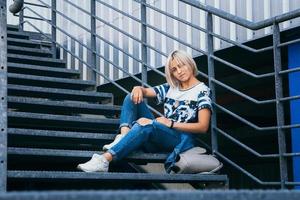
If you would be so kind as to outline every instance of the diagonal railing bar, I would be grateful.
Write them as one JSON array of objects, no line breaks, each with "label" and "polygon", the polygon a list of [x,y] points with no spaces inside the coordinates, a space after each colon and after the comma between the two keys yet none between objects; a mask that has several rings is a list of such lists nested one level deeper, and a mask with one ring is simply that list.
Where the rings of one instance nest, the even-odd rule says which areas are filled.
[{"label": "diagonal railing bar", "polygon": [[[202,53],[202,54],[206,55],[207,53],[201,49],[194,47],[187,43],[182,40],[180,40],[177,38],[172,36],[172,35],[162,31],[151,25],[147,23],[142,22],[142,21],[116,8],[107,4],[100,0],[95,0],[100,3],[101,3],[106,6],[128,17],[146,26],[151,29],[164,35],[170,38],[195,50]],[[150,7],[150,6],[149,4],[141,2],[142,1],[133,0],[139,3],[148,7]],[[201,29],[201,30],[206,32],[205,29],[201,28],[202,27],[197,27],[197,29]],[[185,22],[182,23],[189,23],[185,21],[183,20],[181,20]],[[151,6],[153,8],[155,7],[153,7]],[[180,19],[179,17],[178,19]],[[191,24],[190,22],[189,24]]]},{"label": "diagonal railing bar", "polygon": [[300,126],[300,124],[287,125],[277,126],[260,127],[252,123],[236,114],[230,111],[224,107],[214,102],[213,101],[213,105],[217,107],[219,109],[235,118],[251,127],[255,129],[255,130],[264,131],[275,130],[280,129],[284,129],[299,128]]},{"label": "diagonal railing bar", "polygon": [[63,0],[66,2],[67,2],[74,7],[96,19],[110,27],[119,32],[123,34],[137,42],[146,46],[150,49],[166,57],[169,56],[166,53],[162,52],[156,48],[152,46],[147,43],[144,42],[138,38],[131,35],[117,27],[109,23],[95,15],[92,15],[87,11],[76,5],[68,0]]},{"label": "diagonal railing bar", "polygon": [[283,70],[279,72],[280,75],[288,73],[296,72],[300,71],[300,67],[296,67],[296,68],[289,69],[287,70]]},{"label": "diagonal railing bar", "polygon": [[[98,70],[94,68],[90,64],[86,62],[78,56],[66,48],[62,45],[55,41],[51,41],[53,42],[57,45],[62,48],[69,53],[74,57],[80,61],[80,62],[84,64],[96,73],[104,78],[115,85],[117,87],[127,94],[131,93],[130,92],[124,88],[119,84],[117,83],[113,80],[109,78],[108,78],[102,73]],[[25,21],[22,23],[27,23],[29,24],[40,33],[46,37],[47,39],[52,40],[52,38],[48,36],[48,35],[44,33],[39,29],[31,23],[29,21]],[[162,116],[162,114],[158,111],[152,107],[148,105],[149,109],[155,113],[160,116]]]},{"label": "diagonal railing bar", "polygon": [[216,60],[232,68],[237,70],[254,78],[261,78],[270,77],[274,76],[274,72],[262,74],[259,75],[246,70],[225,60],[213,55],[211,57],[215,60]]},{"label": "diagonal railing bar", "polygon": [[271,185],[276,186],[276,185],[280,186],[280,182],[271,181],[273,182],[271,182],[263,181],[258,178],[254,176],[249,172],[231,160],[218,151],[213,152],[222,159],[226,161],[229,164],[237,169],[245,175],[249,177],[251,179],[257,183],[259,183],[261,185]]},{"label": "diagonal railing bar", "polygon": [[241,142],[230,135],[224,131],[216,127],[212,127],[222,135],[234,143],[238,145],[254,155],[260,158],[275,158],[279,157],[279,154],[262,154],[258,152]]},{"label": "diagonal railing bar", "polygon": [[203,4],[200,2],[196,0],[178,0],[192,6],[200,9],[219,17],[239,25],[252,30],[256,30],[264,28],[273,25],[273,23],[278,23],[282,22],[299,17],[300,17],[300,9],[298,9],[276,16],[261,21],[255,22],[250,21],[243,18],[239,17],[220,9],[207,5]]},{"label": "diagonal railing bar", "polygon": [[[77,39],[72,36],[62,29],[56,26],[54,26],[51,22],[47,22],[52,26],[74,40],[83,46],[91,52],[96,54],[96,55],[115,67],[122,71],[126,74],[131,77],[137,81],[141,83],[143,83],[142,81],[135,76],[131,74],[121,67],[117,65],[113,62],[109,60],[102,55],[95,51],[94,51],[86,45],[82,43]],[[37,15],[43,19],[46,19],[40,15],[36,12],[30,8],[29,7],[25,7],[28,9],[32,12]],[[146,84],[144,84],[148,87],[152,87],[150,85]]]},{"label": "diagonal railing bar", "polygon": [[[212,81],[218,85],[223,87],[240,96],[245,98],[253,103],[257,104],[261,104],[276,103],[277,101],[276,99],[260,100],[258,100],[249,96],[244,93],[243,93],[224,83],[213,78],[212,77]],[[279,99],[278,101],[287,101],[291,100],[300,99],[300,95],[297,96],[285,97]]]},{"label": "diagonal railing bar", "polygon": [[[104,38],[100,36],[97,34],[95,34],[96,37],[108,44],[114,48],[119,50],[121,52],[138,62],[146,66],[154,71],[159,74],[165,77],[164,73],[158,70],[154,67],[144,62],[140,59],[136,57],[131,54],[128,53],[124,50],[118,47]],[[42,3],[44,3],[47,8],[51,9],[55,12],[62,16],[71,22],[75,24],[86,31],[90,32],[92,31],[74,20],[70,18],[61,12],[55,9],[52,9],[51,6],[45,3],[40,0],[36,0],[39,1]]]}]

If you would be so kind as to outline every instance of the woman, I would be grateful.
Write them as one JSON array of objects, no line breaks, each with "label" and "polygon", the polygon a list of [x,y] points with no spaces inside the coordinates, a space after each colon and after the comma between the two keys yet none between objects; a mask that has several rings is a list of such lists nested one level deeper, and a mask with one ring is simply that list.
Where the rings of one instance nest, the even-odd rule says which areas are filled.
[{"label": "woman", "polygon": [[[168,173],[171,171],[177,156],[182,152],[194,147],[194,140],[197,133],[205,133],[209,127],[211,112],[211,108],[210,89],[196,78],[197,72],[196,64],[190,55],[183,51],[177,50],[171,53],[167,59],[165,67],[165,71],[167,82],[168,83],[151,88],[146,88],[139,86],[134,87],[130,95],[127,95],[123,103],[120,120],[120,132],[113,143],[104,146],[105,153],[101,155],[95,153],[88,162],[78,165],[77,169],[87,172],[107,172],[110,161],[125,158],[130,153],[142,147],[149,152],[172,152],[167,159],[165,165]],[[155,118],[143,101],[143,97],[156,97],[159,103],[164,103],[164,117]]]}]

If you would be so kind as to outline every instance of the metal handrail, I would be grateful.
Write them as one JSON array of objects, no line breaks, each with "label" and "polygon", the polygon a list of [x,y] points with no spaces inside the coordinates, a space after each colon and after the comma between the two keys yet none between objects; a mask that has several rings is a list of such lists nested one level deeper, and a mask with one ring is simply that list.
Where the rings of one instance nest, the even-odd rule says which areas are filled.
[{"label": "metal handrail", "polygon": [[211,6],[202,4],[202,3],[196,0],[178,0],[192,6],[200,9],[219,17],[239,25],[252,30],[256,30],[264,28],[273,25],[274,23],[278,23],[282,22],[298,17],[300,17],[300,9],[297,9],[288,13],[286,13],[260,21],[256,22],[253,22],[237,16],[217,8],[215,8]]},{"label": "metal handrail", "polygon": [[[142,64],[147,66],[147,67],[151,69],[160,75],[165,77],[165,76],[162,72],[158,70],[154,67],[144,62],[140,59],[130,54],[118,47],[113,44],[104,38],[100,36],[97,34],[95,34],[96,37],[105,42],[111,46],[117,49],[126,55],[138,62]],[[91,30],[85,27],[79,23],[72,19],[67,16],[61,12],[55,9],[54,9],[49,5],[45,3],[40,0],[36,0],[42,3],[46,7],[53,10],[55,12],[62,16],[69,21],[75,24],[86,31],[91,32]]]},{"label": "metal handrail", "polygon": [[261,131],[267,131],[271,130],[284,129],[299,128],[300,126],[300,124],[286,125],[280,126],[276,126],[260,127],[253,123],[252,123],[236,114],[230,111],[224,107],[214,102],[213,101],[213,105],[217,107],[219,109],[226,113],[242,122],[256,130]]},{"label": "metal handrail", "polygon": [[[102,55],[95,51],[94,51],[86,45],[82,43],[77,39],[72,36],[62,29],[52,24],[52,22],[47,21],[44,17],[40,15],[36,12],[30,8],[28,7],[23,7],[28,9],[32,12],[38,16],[42,19],[43,19],[52,26],[56,28],[58,30],[65,34],[69,37],[83,46],[91,52],[94,53],[101,58],[107,62],[111,64],[115,67],[127,74],[127,75],[131,77],[137,81],[141,83],[144,83],[139,79],[122,68],[123,67],[118,66],[114,63],[106,58]],[[150,85],[146,84],[147,87],[151,87]]]},{"label": "metal handrail", "polygon": [[[66,48],[62,45],[55,41],[51,41],[53,42],[57,45],[62,48],[69,53],[74,57],[80,61],[80,62],[84,64],[96,73],[104,78],[113,84],[127,94],[131,93],[123,87],[122,86],[106,76],[98,70],[94,68],[90,64],[86,62],[78,56],[76,55],[72,52]],[[44,33],[30,22],[28,21],[24,21],[24,23],[28,23],[29,24],[40,33],[46,37],[48,38],[46,39],[52,40],[52,38],[48,36],[48,35]],[[149,109],[155,113],[161,116],[161,113],[157,111],[157,110],[152,107],[148,105]]]},{"label": "metal handrail", "polygon": [[246,95],[247,94],[241,92],[226,84],[214,78],[212,78],[212,81],[218,85],[229,90],[235,94],[236,94],[252,102],[253,103],[257,104],[261,104],[276,103],[278,101],[286,101],[291,100],[300,99],[300,95],[288,97],[281,98],[277,100],[277,99],[259,100],[256,99],[251,97],[252,96]]},{"label": "metal handrail", "polygon": [[[144,6],[174,19],[205,33],[209,36],[217,38],[241,48],[245,49],[251,52],[257,53],[272,50],[274,50],[274,55],[280,55],[280,48],[300,41],[300,39],[289,41],[281,44],[278,37],[278,23],[300,16],[300,9],[264,20],[255,23],[233,15],[219,9],[214,8],[210,6],[204,5],[195,0],[178,0],[205,11],[210,15],[218,16],[224,19],[252,30],[264,28],[272,25],[274,26],[273,35],[273,45],[259,49],[255,49],[222,36],[213,32],[212,29],[208,30],[179,18],[161,10],[143,1],[137,0],[133,0]],[[274,59],[274,72],[258,74],[252,72],[218,57],[213,54],[213,49],[208,49],[208,52],[202,50],[153,26],[145,21],[134,17],[100,0],[94,0],[108,7],[148,28],[153,30],[165,36],[205,55],[212,61],[217,61],[223,64],[254,78],[258,78],[275,77],[277,81],[282,78],[278,76],[294,72],[300,71],[300,67],[286,70],[281,70],[281,60]],[[286,185],[294,185],[298,182],[288,182],[282,174],[286,173],[283,168],[284,162],[282,162],[282,157],[300,156],[300,153],[286,153],[284,148],[283,150],[279,143],[279,154],[261,154],[234,138],[227,133],[217,127],[215,121],[211,128],[221,134],[231,141],[255,155],[262,158],[279,158],[280,162],[281,182],[263,182],[224,156],[213,147],[213,152],[227,162],[258,183],[265,185],[279,185],[283,187]],[[283,97],[281,93],[276,90],[276,99],[260,100],[253,98],[214,78],[214,72],[208,75],[199,71],[198,74],[208,79],[210,84],[216,84],[223,87],[240,96],[256,104],[278,103],[277,104],[277,116],[281,109],[278,105],[285,101],[299,99],[300,95],[296,96]],[[214,102],[213,107],[221,110],[258,131],[277,130],[279,137],[282,131],[280,130],[300,127],[300,124],[285,125],[279,120],[276,126],[260,127]],[[66,2],[97,20],[105,24],[109,27],[128,37],[163,56],[167,57],[167,54],[150,45],[145,41],[129,34],[119,28],[89,12],[76,5],[68,0],[64,0]],[[51,22],[47,22],[54,28],[62,32],[88,50],[120,70],[124,72],[137,81],[149,87],[149,85],[124,71],[118,66],[95,51],[55,25]],[[92,35],[105,42],[119,51],[132,58],[148,68],[154,71],[162,73],[142,60],[126,52],[109,41],[93,32]],[[91,32],[92,30],[81,25],[67,16],[50,6],[47,7],[53,11],[61,15],[66,19],[77,25],[84,30]],[[52,39],[52,42],[61,47],[82,63],[86,64],[90,68],[98,74],[92,66],[84,61],[73,53]],[[109,78],[107,80],[115,85],[126,93],[129,92],[121,89],[120,87],[124,88]],[[209,64],[209,67],[214,66]],[[102,75],[106,76],[100,72]]]},{"label": "metal handrail", "polygon": [[96,16],[97,15],[92,15],[87,11],[76,5],[68,0],[64,0],[67,2],[71,5],[83,12],[98,20],[103,23],[117,31],[138,42],[146,46],[150,49],[166,57],[169,56],[166,53],[162,52],[154,47],[150,45],[149,44],[142,41],[140,39],[133,36],[129,34],[115,26]]}]

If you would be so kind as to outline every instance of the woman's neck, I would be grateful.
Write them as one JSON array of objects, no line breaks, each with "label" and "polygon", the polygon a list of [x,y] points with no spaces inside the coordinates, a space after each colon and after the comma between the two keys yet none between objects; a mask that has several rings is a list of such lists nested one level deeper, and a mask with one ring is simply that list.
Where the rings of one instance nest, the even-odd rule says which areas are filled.
[{"label": "woman's neck", "polygon": [[179,89],[186,90],[184,89],[188,89],[197,84],[200,82],[197,78],[194,77],[184,82],[180,82],[179,85]]}]

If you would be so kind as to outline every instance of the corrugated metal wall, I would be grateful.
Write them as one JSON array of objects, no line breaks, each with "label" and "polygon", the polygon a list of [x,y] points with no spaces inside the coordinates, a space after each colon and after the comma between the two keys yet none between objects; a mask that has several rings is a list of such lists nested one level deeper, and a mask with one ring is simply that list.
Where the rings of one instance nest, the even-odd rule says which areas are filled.
[{"label": "corrugated metal wall", "polygon": [[[201,2],[221,9],[252,21],[258,21],[300,8],[300,0],[198,0]],[[186,42],[197,48],[205,50],[206,48],[205,34],[191,27],[179,22],[148,8],[147,13],[148,23],[169,34]],[[206,13],[176,0],[147,0],[148,3],[162,10],[199,26],[205,28],[206,24]],[[243,42],[249,40],[271,33],[271,27],[266,28],[258,31],[252,31],[222,19],[218,17],[214,17],[214,32],[235,41]],[[137,58],[141,59],[141,45],[137,42],[103,23],[98,21],[96,26],[98,35],[106,39]],[[113,25],[140,39],[140,24],[128,18],[97,2],[96,7],[97,16]],[[97,39],[97,52],[110,61],[132,74],[137,73],[141,71],[141,64],[99,39]],[[183,45],[153,30],[148,28],[147,37],[148,43],[154,47],[165,53],[169,53],[172,49],[184,49],[195,56],[200,54],[195,50]],[[69,21],[57,14],[58,26],[83,43],[89,46],[90,33],[86,31]],[[90,27],[90,17],[86,14],[64,1],[57,1],[57,9],[89,29]],[[58,41],[85,61],[89,62],[90,52],[74,40],[58,31]],[[105,2],[137,18],[140,18],[140,4],[132,0],[102,0]],[[97,63],[97,68],[112,79],[118,79],[127,75],[114,67],[102,58],[98,58]],[[68,68],[74,68],[82,71],[83,79],[88,79],[89,75],[89,71],[86,66],[61,49],[60,56],[68,62]],[[159,67],[163,65],[166,58],[152,50],[148,50],[148,62],[150,66]],[[79,6],[87,11],[90,11],[90,0],[72,0],[71,2]],[[295,19],[281,24],[282,29],[299,26],[299,19]],[[49,33],[51,29],[48,23],[40,21],[35,22],[42,31]],[[223,48],[230,45],[226,42],[215,39],[214,44],[216,49]],[[47,9],[43,9],[35,8],[42,13],[44,17],[50,19],[51,15]],[[12,16],[8,16],[8,24],[17,24],[18,20]],[[97,79],[98,85],[107,82],[102,76]],[[38,0],[26,0],[26,2],[40,3]],[[26,10],[25,15],[33,16],[35,15]],[[25,30],[33,30],[30,26],[25,25]],[[51,0],[44,0],[42,1],[50,5]],[[8,5],[12,2],[8,0]]]}]

